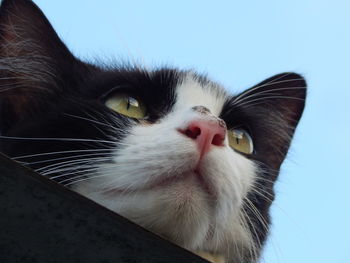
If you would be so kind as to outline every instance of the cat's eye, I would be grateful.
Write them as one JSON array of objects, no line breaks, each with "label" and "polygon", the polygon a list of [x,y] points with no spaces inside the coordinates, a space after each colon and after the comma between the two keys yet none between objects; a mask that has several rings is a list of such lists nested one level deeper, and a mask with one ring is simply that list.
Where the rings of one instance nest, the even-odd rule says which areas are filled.
[{"label": "cat's eye", "polygon": [[228,130],[228,135],[229,143],[230,147],[240,152],[247,154],[252,154],[254,149],[252,138],[250,136],[245,130],[239,129]]},{"label": "cat's eye", "polygon": [[138,99],[127,94],[115,94],[107,99],[105,102],[105,105],[112,110],[117,112],[128,117],[137,119],[141,119],[146,117],[146,108],[144,104]]}]

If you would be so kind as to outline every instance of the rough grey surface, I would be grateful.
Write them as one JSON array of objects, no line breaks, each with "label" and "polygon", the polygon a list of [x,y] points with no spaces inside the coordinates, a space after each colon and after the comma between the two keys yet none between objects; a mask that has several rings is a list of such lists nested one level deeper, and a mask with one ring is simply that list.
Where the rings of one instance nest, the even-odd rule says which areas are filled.
[{"label": "rough grey surface", "polygon": [[133,262],[137,263],[152,262],[165,262],[170,263],[177,262],[205,263],[206,261],[168,242],[76,193],[69,190],[0,155],[0,263],[6,263],[19,262],[24,263],[28,262],[47,263],[55,262],[66,263],[82,263],[99,262],[104,263]]}]

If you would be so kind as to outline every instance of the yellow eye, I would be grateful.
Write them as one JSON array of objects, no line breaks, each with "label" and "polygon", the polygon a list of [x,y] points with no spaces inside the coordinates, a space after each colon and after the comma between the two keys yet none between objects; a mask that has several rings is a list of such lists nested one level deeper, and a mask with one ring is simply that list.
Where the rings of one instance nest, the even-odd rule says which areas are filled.
[{"label": "yellow eye", "polygon": [[145,117],[146,115],[146,108],[144,104],[139,100],[129,95],[125,94],[117,94],[112,96],[106,100],[105,105],[109,108],[121,114],[131,118],[141,119]]},{"label": "yellow eye", "polygon": [[249,134],[245,131],[241,129],[234,129],[228,131],[228,135],[229,143],[230,147],[240,152],[247,154],[252,154],[254,149],[253,142]]}]

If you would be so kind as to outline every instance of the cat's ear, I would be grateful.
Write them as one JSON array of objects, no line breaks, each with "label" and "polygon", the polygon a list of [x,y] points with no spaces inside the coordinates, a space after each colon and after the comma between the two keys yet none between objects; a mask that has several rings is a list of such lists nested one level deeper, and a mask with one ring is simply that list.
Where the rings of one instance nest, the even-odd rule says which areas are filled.
[{"label": "cat's ear", "polygon": [[0,11],[0,48],[1,64],[6,63],[4,68],[14,73],[21,75],[30,75],[33,79],[38,73],[38,77],[51,78],[55,77],[50,70],[55,70],[50,68],[51,64],[62,67],[61,62],[67,65],[67,60],[72,63],[76,60],[60,39],[43,13],[31,0],[5,0],[1,2]]},{"label": "cat's ear", "polygon": [[39,8],[30,0],[2,0],[0,8],[0,129],[3,130],[8,126],[26,115],[36,103],[39,99],[44,97],[49,94],[53,94],[56,90],[66,86],[66,82],[74,82],[79,74],[73,74],[82,64],[69,51],[64,44],[59,38],[49,22]]},{"label": "cat's ear", "polygon": [[301,75],[294,73],[283,73],[267,79],[242,93],[234,99],[235,108],[237,107],[250,117],[250,125],[255,133],[256,155],[275,169],[279,169],[281,164],[284,159],[287,152],[296,127],[302,115],[305,106],[306,90],[306,83],[304,79]]}]

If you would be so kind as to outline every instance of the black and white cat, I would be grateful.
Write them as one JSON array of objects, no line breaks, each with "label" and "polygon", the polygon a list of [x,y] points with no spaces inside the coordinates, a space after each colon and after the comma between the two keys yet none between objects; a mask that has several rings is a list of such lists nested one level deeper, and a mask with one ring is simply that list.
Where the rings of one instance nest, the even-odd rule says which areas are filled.
[{"label": "black and white cat", "polygon": [[299,74],[285,73],[270,78],[238,95],[230,95],[218,84],[192,71],[164,68],[151,71],[135,66],[124,66],[109,68],[83,62],[73,56],[62,42],[38,7],[31,0],[3,0],[0,9],[0,148],[1,152],[91,199],[171,241],[194,252],[202,251],[219,255],[227,262],[257,262],[268,233],[269,221],[269,208],[274,198],[273,186],[290,144],[294,131],[303,111],[307,84]]}]

